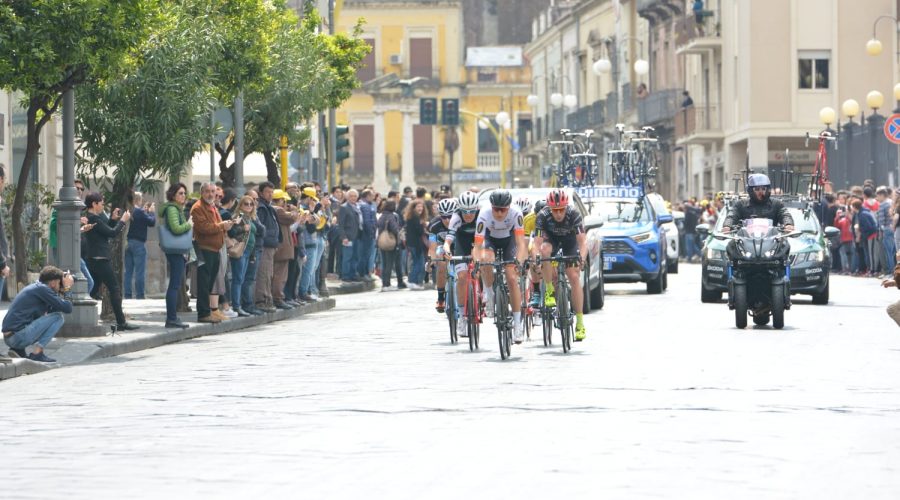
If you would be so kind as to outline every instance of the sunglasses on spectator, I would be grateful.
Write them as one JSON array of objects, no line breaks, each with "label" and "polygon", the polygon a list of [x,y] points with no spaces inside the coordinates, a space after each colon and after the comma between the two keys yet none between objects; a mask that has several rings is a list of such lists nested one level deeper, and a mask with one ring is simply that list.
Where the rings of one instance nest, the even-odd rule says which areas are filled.
[{"label": "sunglasses on spectator", "polygon": [[251,206],[252,208],[253,204],[252,202],[244,202],[243,201],[242,206]]}]

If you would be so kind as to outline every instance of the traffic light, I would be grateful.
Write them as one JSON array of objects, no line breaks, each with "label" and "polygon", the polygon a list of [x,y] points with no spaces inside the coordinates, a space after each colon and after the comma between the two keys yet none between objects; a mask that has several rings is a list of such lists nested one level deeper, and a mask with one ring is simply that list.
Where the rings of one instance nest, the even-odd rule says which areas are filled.
[{"label": "traffic light", "polygon": [[420,98],[420,125],[437,125],[437,98]]},{"label": "traffic light", "polygon": [[442,98],[441,121],[442,125],[449,126],[455,126],[459,125],[459,99],[455,98]]},{"label": "traffic light", "polygon": [[336,128],[336,148],[335,163],[339,163],[349,158],[349,151],[350,141],[349,137],[343,137],[349,135],[349,126],[345,125],[338,125]]}]

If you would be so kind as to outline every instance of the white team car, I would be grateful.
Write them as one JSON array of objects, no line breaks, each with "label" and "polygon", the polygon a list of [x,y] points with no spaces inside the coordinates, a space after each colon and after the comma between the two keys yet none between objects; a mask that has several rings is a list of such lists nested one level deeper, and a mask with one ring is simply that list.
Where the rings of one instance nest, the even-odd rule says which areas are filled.
[{"label": "white team car", "polygon": [[679,234],[678,223],[683,224],[684,213],[679,211],[671,211],[667,208],[666,203],[662,196],[656,193],[651,193],[646,196],[651,202],[655,211],[660,214],[669,214],[673,216],[673,222],[666,223],[661,226],[665,231],[667,242],[667,268],[669,273],[678,274],[679,249],[680,232]]}]

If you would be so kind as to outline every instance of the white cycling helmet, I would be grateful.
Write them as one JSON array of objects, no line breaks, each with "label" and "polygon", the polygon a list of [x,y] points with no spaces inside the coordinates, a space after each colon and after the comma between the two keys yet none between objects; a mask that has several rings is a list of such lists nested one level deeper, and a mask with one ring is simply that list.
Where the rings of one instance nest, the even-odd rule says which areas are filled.
[{"label": "white cycling helmet", "polygon": [[523,195],[515,199],[514,203],[521,211],[523,215],[528,215],[532,211],[533,205],[529,198]]},{"label": "white cycling helmet", "polygon": [[459,204],[457,200],[452,198],[446,198],[439,201],[437,208],[440,216],[450,216],[455,213],[458,208]]},{"label": "white cycling helmet", "polygon": [[474,210],[479,208],[479,201],[478,196],[475,192],[467,191],[460,195],[458,199],[459,209],[464,210]]}]

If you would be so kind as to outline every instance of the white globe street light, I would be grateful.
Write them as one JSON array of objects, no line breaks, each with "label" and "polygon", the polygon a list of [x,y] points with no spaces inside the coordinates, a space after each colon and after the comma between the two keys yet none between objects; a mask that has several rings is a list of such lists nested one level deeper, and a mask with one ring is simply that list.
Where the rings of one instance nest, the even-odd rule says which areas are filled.
[{"label": "white globe street light", "polygon": [[527,104],[531,107],[536,107],[539,103],[539,99],[537,95],[531,95],[527,96],[526,100]]},{"label": "white globe street light", "polygon": [[599,76],[606,73],[610,72],[612,66],[610,60],[605,58],[601,58],[593,63],[592,68],[595,75]]},{"label": "white globe street light", "polygon": [[504,111],[501,111],[496,114],[495,119],[498,125],[503,126],[510,122],[510,114]]},{"label": "white globe street light", "polygon": [[575,95],[569,94],[564,97],[564,105],[568,108],[572,109],[576,108],[578,104],[577,102],[577,98]]},{"label": "white globe street light", "polygon": [[873,90],[867,94],[866,100],[867,106],[874,110],[876,110],[882,106],[884,102],[884,98],[882,94],[877,90]]},{"label": "white globe street light", "polygon": [[649,62],[643,59],[637,59],[634,64],[634,69],[637,74],[642,76],[649,73]]},{"label": "white globe street light", "polygon": [[563,104],[564,98],[562,94],[557,92],[551,94],[550,98],[551,104],[555,107],[559,107]]},{"label": "white globe street light", "polygon": [[855,99],[849,99],[844,101],[841,107],[843,113],[846,117],[852,121],[853,118],[859,114],[860,108],[859,104]]},{"label": "white globe street light", "polygon": [[820,109],[819,115],[820,121],[827,126],[835,122],[836,114],[835,110],[830,107],[824,107]]},{"label": "white globe street light", "polygon": [[512,126],[512,122],[510,121],[506,121],[502,126],[504,130],[510,130]]},{"label": "white globe street light", "polygon": [[866,44],[866,52],[871,56],[877,56],[881,54],[883,49],[882,43],[876,38],[871,38]]},{"label": "white globe street light", "polygon": [[478,120],[478,125],[479,129],[485,130],[489,128],[489,123],[486,119],[482,118]]}]

